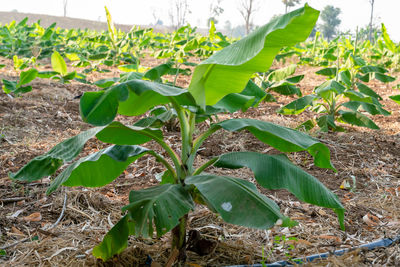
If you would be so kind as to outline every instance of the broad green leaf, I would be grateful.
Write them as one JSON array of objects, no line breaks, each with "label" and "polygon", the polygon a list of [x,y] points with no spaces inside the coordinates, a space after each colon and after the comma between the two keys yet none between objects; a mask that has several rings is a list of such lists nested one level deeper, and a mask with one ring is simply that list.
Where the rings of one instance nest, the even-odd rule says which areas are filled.
[{"label": "broad green leaf", "polygon": [[47,194],[49,194],[56,190],[60,185],[71,186],[100,187],[108,184],[117,178],[126,168],[126,167],[137,159],[148,153],[153,153],[149,150],[139,146],[126,146],[114,145],[86,157],[82,158],[70,165],[61,173],[55,178],[47,190]]},{"label": "broad green leaf", "polygon": [[51,62],[53,70],[58,73],[62,76],[66,75],[68,73],[67,68],[67,66],[64,60],[60,54],[56,51],[52,54],[51,58]]},{"label": "broad green leaf", "polygon": [[110,78],[98,80],[94,82],[95,85],[101,88],[107,88],[111,86],[120,80],[118,79],[120,78],[113,77],[115,78]]},{"label": "broad green leaf", "polygon": [[149,237],[153,236],[153,223],[155,226],[158,238],[159,237],[170,231],[179,223],[179,219],[190,211],[194,209],[194,203],[189,193],[179,184],[166,184],[136,191],[131,191],[129,195],[129,204],[123,208],[123,211],[128,211],[131,218],[135,225],[133,233],[137,236]]},{"label": "broad green leaf", "polygon": [[249,119],[232,119],[230,120],[226,120],[216,124],[224,129],[232,132],[236,131],[247,130],[253,134],[257,139],[283,152],[287,152],[308,151],[314,158],[315,165],[320,167],[334,169],[330,161],[330,152],[328,148],[317,140],[301,132],[268,122]]},{"label": "broad green leaf", "polygon": [[288,115],[296,115],[302,113],[306,108],[312,104],[312,102],[318,97],[315,95],[307,95],[305,96],[295,100],[288,104],[280,108],[277,112],[281,114]]},{"label": "broad green leaf", "polygon": [[306,5],[304,7],[284,15],[257,29],[246,37],[219,51],[198,65],[195,70],[193,76],[189,89],[197,103],[203,108],[207,105],[213,105],[226,95],[232,93],[238,93],[242,91],[253,73],[258,72],[266,72],[271,65],[275,56],[283,46],[290,46],[307,38],[315,24],[318,17],[319,12]]},{"label": "broad green leaf", "polygon": [[303,81],[304,75],[296,75],[298,76],[294,76],[286,79],[287,82],[295,84],[295,83],[299,83],[302,79]]},{"label": "broad green leaf", "polygon": [[345,96],[349,98],[349,99],[353,101],[357,101],[369,103],[373,103],[373,98],[370,96],[363,94],[363,93],[352,90],[346,90],[344,93]]},{"label": "broad green leaf", "polygon": [[366,116],[358,112],[352,111],[348,111],[340,110],[339,113],[341,115],[341,119],[346,122],[350,124],[368,128],[373,129],[380,129],[373,121]]},{"label": "broad green leaf", "polygon": [[358,111],[360,106],[362,109],[372,115],[383,115],[387,116],[391,114],[390,112],[384,109],[380,106],[379,106],[369,103],[357,101],[348,101],[350,102],[343,103],[342,106],[346,107],[354,111]]},{"label": "broad green leaf", "polygon": [[298,126],[297,125],[296,130],[303,131],[307,131],[307,132],[311,130],[311,129],[315,127],[315,121],[310,119],[311,120],[308,120],[302,123]]},{"label": "broad green leaf", "polygon": [[211,175],[199,175],[186,178],[185,183],[194,185],[201,194],[204,199],[211,210],[217,211],[226,222],[247,227],[262,229],[270,229],[280,219],[283,221],[282,226],[294,226],[295,222],[284,216],[280,212],[278,205],[270,199],[258,192],[255,185],[245,180],[231,177]]},{"label": "broad green leaf", "polygon": [[39,73],[38,71],[37,77],[40,78],[50,78],[56,75],[58,75],[58,72],[52,71],[40,71]]},{"label": "broad green leaf", "polygon": [[22,71],[20,75],[20,79],[17,85],[17,87],[19,87],[28,83],[32,81],[37,77],[38,71],[35,69],[30,69],[27,71]]},{"label": "broad green leaf", "polygon": [[357,82],[356,85],[360,92],[361,92],[366,95],[373,97],[379,100],[382,100],[382,97],[379,95],[373,90],[368,86],[362,83]]},{"label": "broad green leaf", "polygon": [[2,79],[3,84],[3,88],[2,86],[4,92],[8,94],[10,94],[10,93],[15,91],[17,88],[17,82],[13,81],[5,80],[7,79]]},{"label": "broad green leaf", "polygon": [[268,74],[267,80],[273,82],[278,82],[284,80],[294,74],[296,70],[297,65],[296,64],[292,64],[288,66],[277,70],[272,71],[269,75]]},{"label": "broad green leaf", "polygon": [[111,230],[104,236],[103,240],[100,244],[93,248],[93,255],[97,258],[101,258],[104,262],[111,258],[115,255],[120,253],[125,250],[128,245],[128,240],[129,236],[133,234],[133,230],[135,225],[133,221],[130,218],[129,213],[119,220],[119,222],[113,226]]},{"label": "broad green leaf", "polygon": [[152,68],[153,69],[148,70],[144,75],[144,77],[153,81],[158,81],[162,76],[167,74],[169,73],[171,69],[173,64],[172,62],[167,62],[169,63],[165,63]]},{"label": "broad green leaf", "polygon": [[45,154],[36,157],[20,169],[18,172],[9,174],[10,178],[15,180],[31,182],[53,174],[66,162],[73,160],[80,152],[87,141],[94,136],[104,128],[102,127],[96,127],[83,132],[56,145],[50,151]]},{"label": "broad green leaf", "polygon": [[343,93],[346,88],[341,84],[332,79],[327,81],[315,88],[315,93],[319,96],[328,101],[331,102],[334,97]]},{"label": "broad green leaf", "polygon": [[331,77],[331,78],[336,76],[337,70],[338,69],[334,67],[330,67],[328,68],[324,68],[316,72],[316,74],[322,75],[325,76]]},{"label": "broad green leaf", "polygon": [[237,93],[232,93],[234,94],[228,94],[217,103],[211,107],[218,109],[222,112],[226,112],[227,111],[231,113],[235,112],[241,109],[243,110],[241,111],[246,111],[255,101],[255,97],[253,96],[248,96]]},{"label": "broad green leaf", "polygon": [[32,91],[32,86],[21,86],[17,88],[13,93],[17,95],[25,93]]},{"label": "broad green leaf", "polygon": [[369,73],[373,73],[373,72],[377,73],[381,73],[383,74],[387,72],[388,72],[385,68],[377,66],[374,66],[369,65],[365,66],[362,66],[360,69],[361,72],[365,74]]},{"label": "broad green leaf", "polygon": [[275,85],[269,88],[269,90],[271,90],[283,95],[292,95],[296,94],[297,96],[301,96],[302,94],[299,88],[296,86],[292,84],[287,82],[284,82],[277,85]]},{"label": "broad green leaf", "polygon": [[380,81],[385,83],[392,82],[396,80],[396,78],[391,76],[380,73],[374,73],[374,78]]},{"label": "broad green leaf", "polygon": [[347,70],[341,71],[339,73],[340,81],[342,81],[347,87],[351,87],[352,86],[351,77],[350,71],[346,69]]},{"label": "broad green leaf", "polygon": [[268,155],[255,152],[235,152],[221,155],[214,165],[218,167],[234,169],[245,167],[250,168],[253,172],[258,183],[265,188],[273,190],[280,189],[286,189],[295,195],[299,200],[320,206],[334,209],[338,214],[341,219],[341,225],[344,229],[343,215],[344,217],[344,209],[336,195],[335,195],[314,177],[293,164],[285,155]]},{"label": "broad green leaf", "polygon": [[135,116],[143,114],[153,107],[164,104],[170,103],[169,97],[174,98],[180,105],[189,105],[193,106],[196,105],[194,100],[187,90],[159,83],[141,80],[132,80],[116,85],[117,90],[125,90],[129,92],[129,98],[119,103],[118,113],[124,115],[131,116]]},{"label": "broad green leaf", "polygon": [[162,139],[163,137],[162,132],[158,129],[154,129],[142,127],[134,126],[126,126],[119,122],[114,121],[97,134],[96,137],[102,142],[120,145],[134,145],[143,144],[153,139]]},{"label": "broad green leaf", "polygon": [[114,119],[117,114],[119,101],[122,101],[127,99],[129,93],[127,88],[116,87],[112,87],[105,91],[91,92],[85,92],[81,98],[80,103],[80,113],[83,120],[84,121],[97,126],[107,125],[109,123],[114,120]]},{"label": "broad green leaf", "polygon": [[400,95],[392,95],[394,96],[389,96],[389,98],[396,102],[396,103],[400,105]]}]

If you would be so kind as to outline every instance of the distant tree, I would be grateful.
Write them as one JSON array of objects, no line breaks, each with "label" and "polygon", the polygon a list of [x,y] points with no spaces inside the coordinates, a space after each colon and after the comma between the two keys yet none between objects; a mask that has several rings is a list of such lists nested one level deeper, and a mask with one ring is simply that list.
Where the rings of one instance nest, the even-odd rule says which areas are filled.
[{"label": "distant tree", "polygon": [[209,17],[207,21],[207,25],[211,25],[210,24],[211,19],[216,25],[218,22],[218,18],[224,11],[224,10],[221,6],[221,4],[222,0],[215,0],[211,2],[209,9]]},{"label": "distant tree", "polygon": [[325,37],[329,40],[337,33],[337,27],[340,25],[341,21],[338,17],[341,12],[340,8],[335,8],[334,6],[328,5],[322,10],[321,15],[322,16],[320,16],[323,22],[324,23],[320,25],[320,28]]},{"label": "distant tree", "polygon": [[256,10],[257,9],[256,5],[256,0],[241,0],[239,4],[239,5],[238,9],[243,18],[245,22],[245,31],[248,35],[253,25],[252,24],[252,16]]},{"label": "distant tree", "polygon": [[282,1],[285,6],[285,15],[288,11],[288,7],[292,7],[296,5],[297,4],[299,4],[301,0],[282,0]]},{"label": "distant tree", "polygon": [[373,23],[373,19],[374,5],[375,0],[369,0],[371,7],[370,19],[369,26],[369,37],[368,37],[370,42],[372,42]]},{"label": "distant tree", "polygon": [[171,0],[170,3],[171,9],[170,7],[169,13],[170,21],[172,26],[176,29],[180,28],[181,27],[186,23],[187,15],[191,13],[187,0]]},{"label": "distant tree", "polygon": [[226,20],[224,24],[224,30],[226,35],[232,36],[232,23],[228,20]]},{"label": "distant tree", "polygon": [[63,0],[63,16],[66,17],[67,11],[67,6],[68,0]]}]

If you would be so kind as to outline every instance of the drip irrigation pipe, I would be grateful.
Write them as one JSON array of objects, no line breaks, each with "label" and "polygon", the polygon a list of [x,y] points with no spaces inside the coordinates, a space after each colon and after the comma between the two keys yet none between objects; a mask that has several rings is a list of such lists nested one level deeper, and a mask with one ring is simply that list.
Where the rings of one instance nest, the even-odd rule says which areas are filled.
[{"label": "drip irrigation pipe", "polygon": [[[347,252],[352,251],[356,249],[361,249],[372,250],[376,248],[383,247],[388,247],[400,241],[400,235],[394,238],[386,238],[366,244],[360,245],[361,246],[345,249],[337,250],[333,252],[329,252],[318,254],[311,255],[303,258],[298,258],[291,260],[297,264],[309,263],[316,259],[325,259],[332,255],[341,256]],[[286,261],[277,261],[277,262],[266,264],[243,265],[227,266],[228,267],[264,267],[287,266],[293,266],[293,263]]]}]

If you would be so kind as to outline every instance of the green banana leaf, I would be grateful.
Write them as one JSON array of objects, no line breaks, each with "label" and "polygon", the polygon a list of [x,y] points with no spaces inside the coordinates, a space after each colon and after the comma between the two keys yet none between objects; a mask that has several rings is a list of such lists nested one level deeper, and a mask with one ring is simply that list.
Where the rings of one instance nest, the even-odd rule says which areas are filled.
[{"label": "green banana leaf", "polygon": [[217,211],[226,222],[247,227],[262,229],[267,229],[273,226],[280,218],[282,221],[282,226],[293,226],[297,223],[292,221],[287,217],[283,216],[280,212],[278,205],[264,195],[258,192],[254,184],[245,180],[231,177],[211,175],[199,175],[186,178],[185,183],[196,187],[211,210]]},{"label": "green banana leaf", "polygon": [[214,165],[218,167],[234,169],[245,167],[250,168],[253,172],[258,183],[265,188],[273,190],[278,189],[286,189],[295,195],[299,200],[323,207],[332,208],[338,215],[342,229],[344,230],[344,209],[336,195],[335,195],[314,177],[295,165],[284,155],[268,155],[255,152],[235,152],[221,155]]},{"label": "green banana leaf", "polygon": [[47,194],[49,194],[56,190],[60,185],[71,186],[99,187],[108,184],[117,178],[126,168],[130,164],[139,158],[149,153],[154,153],[154,152],[143,147],[137,146],[126,146],[114,145],[86,157],[82,158],[70,165],[61,173],[55,178],[47,190]]},{"label": "green banana leaf", "polygon": [[314,162],[317,167],[328,168],[335,170],[330,160],[330,152],[328,148],[316,139],[313,138],[304,133],[268,122],[249,119],[233,119],[229,120],[226,120],[214,125],[219,126],[228,131],[234,132],[235,131],[247,130],[253,134],[257,139],[283,152],[287,152],[308,151],[314,158]]},{"label": "green banana leaf", "polygon": [[137,236],[152,237],[154,229],[153,224],[155,225],[157,236],[159,237],[173,229],[179,222],[179,219],[190,211],[194,209],[194,203],[190,195],[182,185],[178,184],[165,184],[137,191],[131,191],[129,195],[130,204],[124,207],[123,206],[123,211],[128,211],[131,218],[135,223],[133,234]]},{"label": "green banana leaf", "polygon": [[238,93],[243,90],[252,74],[256,72],[264,72],[268,70],[272,63],[275,56],[283,46],[290,46],[302,41],[308,37],[314,26],[320,13],[307,5],[303,7],[273,20],[269,23],[261,27],[254,31],[246,37],[219,51],[209,58],[198,65],[195,70],[189,87],[189,91],[193,96],[198,104],[204,109],[206,105],[213,105],[226,95],[232,93]]}]

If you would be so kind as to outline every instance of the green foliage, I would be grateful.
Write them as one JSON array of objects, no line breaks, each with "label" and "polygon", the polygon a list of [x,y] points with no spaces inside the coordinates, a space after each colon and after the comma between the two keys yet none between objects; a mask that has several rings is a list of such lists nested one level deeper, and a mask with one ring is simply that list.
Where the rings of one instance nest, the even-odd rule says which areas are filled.
[{"label": "green foliage", "polygon": [[3,81],[3,85],[2,87],[3,91],[7,94],[14,94],[15,96],[19,96],[24,93],[30,92],[32,90],[32,86],[30,85],[26,85],[28,84],[34,80],[38,75],[38,71],[35,69],[30,69],[26,71],[21,71],[19,79],[19,81],[10,81],[5,79],[1,80]]},{"label": "green foliage", "polygon": [[[17,172],[9,175],[14,180],[33,181],[55,173],[62,165],[75,159],[89,139],[94,137],[110,146],[89,156],[78,159],[62,171],[53,181],[48,190],[49,194],[61,186],[102,186],[111,182],[119,176],[127,166],[145,154],[151,155],[164,166],[164,172],[158,175],[161,185],[129,192],[129,205],[123,207],[123,217],[106,235],[101,243],[92,251],[96,257],[106,260],[126,248],[129,235],[152,237],[155,232],[158,237],[172,230],[172,251],[177,248],[184,256],[187,214],[194,209],[194,202],[205,205],[227,222],[253,228],[266,229],[274,225],[292,226],[297,223],[282,215],[277,204],[259,192],[254,184],[246,180],[233,177],[212,175],[203,172],[212,165],[225,168],[235,168],[248,167],[252,169],[259,184],[270,189],[283,188],[292,192],[301,200],[332,209],[336,212],[342,229],[344,209],[337,197],[313,177],[291,163],[285,155],[271,156],[253,152],[244,152],[218,155],[196,168],[196,156],[204,141],[215,132],[222,129],[233,132],[247,130],[263,142],[283,152],[307,151],[313,158],[316,166],[333,169],[328,148],[317,140],[303,133],[271,123],[249,119],[234,119],[213,123],[203,132],[195,126],[206,118],[218,115],[219,111],[239,108],[244,109],[255,105],[265,97],[265,93],[249,80],[255,72],[266,72],[275,56],[284,45],[292,45],[307,38],[318,17],[318,12],[307,5],[276,19],[255,31],[245,38],[223,49],[196,66],[189,88],[185,89],[162,83],[162,75],[169,72],[171,65],[160,66],[144,74],[130,72],[118,80],[96,82],[103,90],[85,93],[80,100],[81,117],[86,122],[98,126],[60,143],[47,153],[35,158]],[[177,116],[181,137],[179,149],[175,151],[169,144],[158,127],[165,125],[169,116]],[[133,125],[125,125],[114,120],[117,114],[128,116],[148,115]],[[61,75],[66,72],[61,57],[53,54],[57,73]],[[150,141],[154,141],[163,149],[164,153],[141,147]],[[284,77],[294,82],[300,78],[288,77],[277,72],[271,76],[271,82]]]}]

